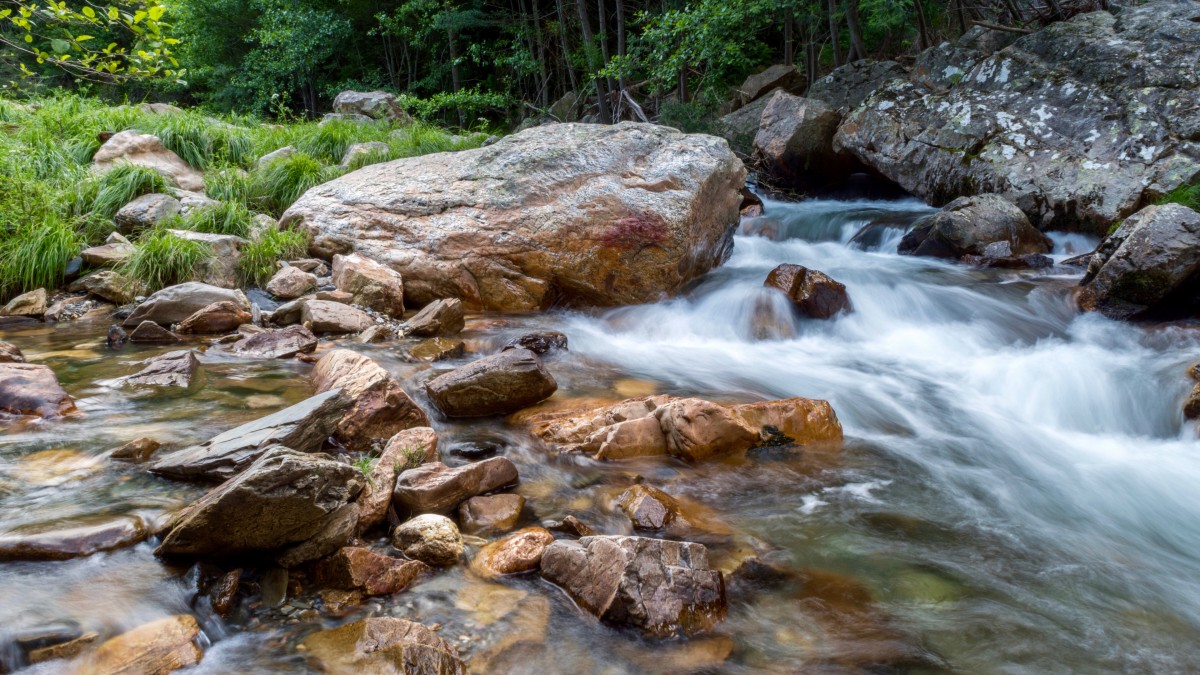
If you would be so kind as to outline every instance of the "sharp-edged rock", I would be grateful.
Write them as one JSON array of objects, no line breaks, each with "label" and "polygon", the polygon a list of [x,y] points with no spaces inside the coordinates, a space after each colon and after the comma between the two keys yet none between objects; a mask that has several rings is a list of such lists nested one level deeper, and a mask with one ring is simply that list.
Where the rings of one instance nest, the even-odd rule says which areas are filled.
[{"label": "sharp-edged rock", "polygon": [[427,337],[456,334],[462,331],[465,325],[462,301],[456,298],[436,300],[428,305],[405,323],[405,335],[420,337]]},{"label": "sharp-edged rock", "polygon": [[281,329],[266,331],[249,335],[231,345],[230,350],[241,355],[258,358],[290,358],[300,354],[312,353],[317,348],[318,340],[312,332],[302,325],[292,325]]},{"label": "sharp-edged rock", "polygon": [[302,643],[311,663],[323,672],[334,673],[399,673],[417,675],[467,675],[467,668],[452,645],[425,626],[404,619],[389,617],[371,617],[335,629],[323,630],[308,636]]},{"label": "sharp-edged rock", "polygon": [[405,471],[398,476],[393,494],[393,503],[399,515],[432,513],[445,515],[453,512],[462,502],[471,497],[489,493],[516,483],[518,479],[517,469],[511,461],[503,457],[495,457],[482,461],[452,468],[440,462],[431,462]]},{"label": "sharp-edged rock", "polygon": [[177,350],[153,357],[143,362],[144,368],[137,373],[117,380],[120,386],[150,387],[190,387],[194,377],[200,366],[199,361],[192,350]]},{"label": "sharp-edged rock", "polygon": [[122,517],[103,523],[32,532],[22,532],[10,533],[0,536],[0,561],[32,561],[61,560],[89,556],[99,552],[128,547],[143,541],[149,534],[141,517]]},{"label": "sharp-edged rock", "polygon": [[337,388],[352,402],[337,425],[336,435],[350,449],[366,449],[376,439],[389,439],[404,429],[429,426],[430,419],[423,409],[410,398],[393,376],[369,357],[346,349],[337,349],[325,353],[312,371],[311,379],[318,393]]}]

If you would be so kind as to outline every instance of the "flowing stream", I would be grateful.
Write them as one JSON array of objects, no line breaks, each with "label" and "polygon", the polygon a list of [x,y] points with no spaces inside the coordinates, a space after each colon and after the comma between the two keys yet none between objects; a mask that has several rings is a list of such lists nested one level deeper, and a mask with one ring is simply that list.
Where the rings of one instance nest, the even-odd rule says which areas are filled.
[{"label": "flowing stream", "polygon": [[[597,623],[547,583],[529,577],[500,584],[476,580],[461,566],[395,596],[371,600],[342,619],[310,611],[314,598],[303,593],[276,610],[250,598],[226,621],[212,617],[193,596],[191,574],[156,562],[152,543],[64,563],[0,563],[0,632],[67,619],[93,631],[112,632],[170,613],[197,612],[211,644],[196,672],[304,672],[304,659],[291,645],[309,631],[373,612],[442,624],[442,634],[491,672],[685,672],[729,651],[720,672],[1188,672],[1200,663],[1200,444],[1180,408],[1191,385],[1185,370],[1200,357],[1200,331],[1187,324],[1129,325],[1077,313],[1070,296],[1082,270],[1064,265],[1037,271],[986,270],[894,253],[904,225],[929,209],[914,201],[767,202],[768,217],[745,222],[730,261],[675,300],[602,312],[554,312],[524,317],[478,317],[468,322],[468,348],[485,352],[532,328],[560,329],[570,337],[570,352],[547,362],[560,384],[559,397],[618,398],[659,392],[738,401],[799,396],[829,399],[845,428],[847,445],[838,455],[759,450],[744,459],[690,466],[655,460],[600,464],[578,457],[553,457],[499,420],[438,424],[447,463],[465,462],[453,450],[475,442],[496,445],[519,465],[529,525],[573,513],[605,533],[629,532],[628,520],[612,512],[612,494],[638,478],[694,502],[722,525],[707,535],[714,563],[730,570],[751,550],[792,573],[783,578],[739,577],[729,585],[730,614],[714,637],[657,644]],[[146,399],[115,389],[110,382],[161,349],[130,346],[113,354],[103,346],[104,318],[74,325],[13,328],[0,336],[22,347],[30,361],[51,365],[85,414],[69,421],[18,428],[0,437],[0,531],[130,512],[154,519],[203,493],[104,459],[103,452],[143,434],[174,445],[203,439],[307,397],[304,363],[247,361],[213,348],[201,355],[206,381],[189,392]],[[761,284],[769,270],[785,261],[821,270],[846,285],[855,311],[831,321],[796,319]],[[375,357],[415,393],[430,367],[403,362],[393,345],[353,345]],[[1090,250],[1096,243],[1078,235],[1056,236],[1056,261]],[[861,243],[849,241],[862,226],[879,218],[892,223]]]}]

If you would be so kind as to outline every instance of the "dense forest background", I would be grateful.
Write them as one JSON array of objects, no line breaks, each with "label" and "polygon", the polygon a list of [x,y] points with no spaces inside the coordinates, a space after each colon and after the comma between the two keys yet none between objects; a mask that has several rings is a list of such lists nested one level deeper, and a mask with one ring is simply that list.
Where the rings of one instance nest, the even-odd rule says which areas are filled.
[{"label": "dense forest background", "polygon": [[367,0],[173,0],[110,4],[22,0],[0,0],[1,82],[11,89],[90,88],[105,96],[135,100],[167,100],[223,112],[277,116],[313,116],[326,110],[338,91],[383,89],[399,94],[409,111],[423,118],[461,127],[511,126],[526,116],[544,115],[567,93],[581,97],[573,112],[603,121],[662,115],[678,126],[717,112],[745,76],[773,63],[794,64],[811,79],[841,64],[861,58],[900,58],[964,32],[977,23],[1022,32],[1080,12],[1107,7],[1107,0]]}]

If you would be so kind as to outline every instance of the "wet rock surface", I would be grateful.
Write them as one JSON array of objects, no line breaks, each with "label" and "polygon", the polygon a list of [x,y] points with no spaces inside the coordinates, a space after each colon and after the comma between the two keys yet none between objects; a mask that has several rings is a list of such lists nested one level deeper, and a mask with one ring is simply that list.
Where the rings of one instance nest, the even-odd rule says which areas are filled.
[{"label": "wet rock surface", "polygon": [[391,438],[367,475],[367,483],[358,501],[360,505],[359,531],[363,532],[386,519],[398,475],[409,468],[414,468],[424,463],[439,461],[437,434],[430,427],[416,427],[401,431]]},{"label": "wet rock surface", "polygon": [[[976,196],[959,198],[947,205],[938,213],[921,220],[902,239],[898,248],[899,253],[937,257],[958,258],[968,255],[998,258],[1049,253],[1052,248],[1052,241],[1031,225],[1028,219],[1022,211],[998,195],[985,194]],[[998,256],[987,248],[996,244],[1007,245]]]},{"label": "wet rock surface", "polygon": [[375,439],[389,439],[403,429],[429,426],[430,420],[424,410],[411,399],[391,374],[367,356],[345,349],[337,349],[324,354],[312,371],[311,379],[316,390],[322,392],[337,388],[352,402],[338,423],[336,434],[345,445],[353,449],[364,449]]},{"label": "wet rock surface", "polygon": [[764,286],[777,289],[787,295],[796,310],[802,314],[813,318],[826,319],[851,310],[851,304],[844,285],[821,272],[798,265],[784,264],[773,269],[764,282]]},{"label": "wet rock surface", "polygon": [[190,387],[201,365],[192,350],[178,350],[150,358],[143,362],[143,370],[119,380],[120,385],[132,387]]},{"label": "wet rock surface", "polygon": [[467,668],[452,645],[425,626],[403,619],[388,617],[375,617],[361,620],[341,627],[312,634],[302,643],[311,662],[323,672],[352,673],[413,673],[445,675],[467,675]]},{"label": "wet rock surface", "polygon": [[267,331],[246,336],[229,347],[231,351],[250,357],[271,359],[278,358],[290,358],[300,354],[312,353],[316,348],[319,340],[305,326],[293,325],[277,330]]},{"label": "wet rock surface", "polygon": [[0,413],[47,418],[58,417],[75,411],[74,402],[60,384],[53,370],[46,366],[10,361],[0,363]]},{"label": "wet rock surface", "polygon": [[0,560],[11,561],[31,561],[64,560],[92,555],[99,552],[123,548],[134,545],[146,539],[148,535],[147,528],[141,519],[136,517],[124,517],[102,523],[26,533],[11,533],[0,536]]},{"label": "wet rock surface", "polygon": [[176,329],[179,333],[188,334],[217,334],[235,331],[238,326],[251,322],[251,314],[237,303],[229,301],[222,301],[208,306],[198,311],[179,323]]},{"label": "wet rock surface", "polygon": [[503,457],[495,457],[482,461],[452,468],[434,461],[399,474],[393,494],[393,501],[398,512],[449,514],[468,498],[494,491],[517,482],[519,473],[511,460]]},{"label": "wet rock surface", "polygon": [[405,589],[422,573],[429,570],[424,563],[413,560],[404,560],[381,554],[362,547],[346,547],[329,556],[313,563],[311,571],[312,581],[320,587],[350,591],[359,590],[365,595],[389,595]]},{"label": "wet rock surface", "polygon": [[431,303],[406,322],[405,333],[410,336],[423,337],[429,337],[441,335],[452,335],[461,332],[465,326],[462,301],[456,298],[438,300]]},{"label": "wet rock surface", "polygon": [[458,519],[461,529],[468,534],[476,534],[496,532],[507,532],[515,527],[519,520],[526,501],[523,496],[515,494],[499,494],[493,495],[472,497],[464,501],[458,508]]},{"label": "wet rock surface", "polygon": [[404,312],[404,290],[403,281],[399,273],[371,259],[359,254],[333,255],[332,273],[333,281],[338,290],[352,294],[353,302],[396,317],[402,316]]},{"label": "wet rock surface", "polygon": [[392,535],[393,546],[404,553],[408,557],[434,567],[442,567],[454,565],[463,554],[464,546],[463,540],[457,527],[452,520],[442,515],[430,514],[421,514],[397,526]]},{"label": "wet rock surface", "polygon": [[200,635],[200,629],[194,617],[187,615],[176,615],[157,620],[137,627],[102,643],[95,652],[84,657],[83,671],[100,675],[121,675],[131,673],[145,673],[164,674],[200,663],[203,651],[196,644]]},{"label": "wet rock surface", "polygon": [[513,349],[483,358],[426,382],[425,388],[439,409],[449,417],[476,417],[511,413],[543,400],[557,391],[557,383],[536,354],[526,349]]},{"label": "wet rock surface", "polygon": [[539,568],[545,551],[554,541],[553,535],[542,527],[529,527],[517,531],[485,546],[476,553],[471,562],[471,569],[485,577],[494,577],[533,572]]}]

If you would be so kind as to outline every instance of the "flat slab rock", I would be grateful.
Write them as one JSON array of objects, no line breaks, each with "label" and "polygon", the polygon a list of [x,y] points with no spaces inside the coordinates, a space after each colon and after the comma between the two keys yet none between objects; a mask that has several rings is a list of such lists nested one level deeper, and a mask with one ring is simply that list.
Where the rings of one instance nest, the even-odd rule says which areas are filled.
[{"label": "flat slab rock", "polygon": [[177,615],[163,618],[137,627],[104,642],[92,653],[84,657],[77,672],[85,672],[91,675],[128,675],[134,673],[164,674],[199,663],[204,653],[196,643],[200,635],[200,628],[194,617],[187,615]]},{"label": "flat slab rock", "polygon": [[245,356],[270,359],[279,358],[290,358],[300,354],[313,353],[318,343],[318,339],[308,328],[298,325],[292,325],[278,330],[266,331],[247,336],[232,345],[229,350]]},{"label": "flat slab rock", "polygon": [[144,368],[137,373],[118,380],[120,386],[150,387],[190,387],[196,373],[199,369],[200,363],[192,350],[177,350],[153,357],[143,362]]},{"label": "flat slab rock", "polygon": [[156,553],[167,558],[220,558],[255,557],[274,558],[286,567],[325,556],[344,546],[357,523],[358,505],[353,503],[362,489],[364,478],[359,470],[325,455],[303,453],[281,446],[272,446],[240,474],[212,490],[203,497],[172,517],[163,529],[164,535]]},{"label": "flat slab rock", "polygon": [[372,617],[334,629],[319,631],[309,636],[302,642],[310,663],[322,671],[330,673],[407,673],[427,675],[467,675],[468,670],[453,646],[427,627],[404,619],[389,617]]},{"label": "flat slab rock", "polygon": [[460,298],[468,309],[519,311],[545,308],[554,300],[583,305],[622,305],[656,301],[723,262],[730,253],[746,171],[722,139],[646,124],[622,123],[617,125],[553,124],[528,129],[483,148],[373,164],[307,191],[281,218],[281,226],[307,230],[311,236],[311,252],[318,257],[359,253],[401,273],[407,303],[422,305],[444,298]]},{"label": "flat slab rock", "polygon": [[257,459],[271,446],[283,445],[301,452],[313,452],[319,450],[333,431],[350,402],[338,389],[333,389],[272,414],[222,433],[203,443],[163,455],[151,465],[150,472],[177,479],[191,480],[223,481],[238,473]]},{"label": "flat slab rock", "polygon": [[625,536],[589,536],[576,541],[556,540],[547,547],[541,557],[541,576],[565,590],[582,608],[609,623],[636,627],[652,637],[667,637],[682,634],[691,635],[709,630],[725,618],[727,607],[725,585],[721,573],[709,567],[707,550],[702,544]]},{"label": "flat slab rock", "polygon": [[508,458],[494,457],[489,459],[452,468],[440,462],[433,462],[405,471],[398,477],[393,494],[393,503],[398,513],[421,514],[428,513],[449,514],[468,498],[494,491],[517,482],[518,474],[516,467]]},{"label": "flat slab rock", "polygon": [[131,546],[145,540],[149,533],[142,519],[137,517],[121,517],[108,522],[28,533],[12,533],[0,536],[0,560],[25,561],[63,560],[91,555],[99,552]]}]

